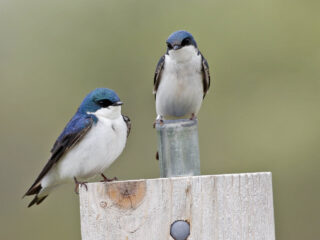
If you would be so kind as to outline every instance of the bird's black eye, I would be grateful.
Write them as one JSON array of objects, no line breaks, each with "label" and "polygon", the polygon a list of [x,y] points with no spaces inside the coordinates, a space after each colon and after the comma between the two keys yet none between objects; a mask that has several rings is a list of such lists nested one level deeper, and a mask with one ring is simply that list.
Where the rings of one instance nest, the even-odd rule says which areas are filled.
[{"label": "bird's black eye", "polygon": [[169,43],[167,41],[167,46],[169,50],[173,48],[173,46]]},{"label": "bird's black eye", "polygon": [[97,101],[98,105],[99,105],[104,108],[108,107],[113,104],[110,100],[106,99],[101,99],[103,100],[99,100]]},{"label": "bird's black eye", "polygon": [[184,38],[181,44],[181,46],[186,46],[191,44],[191,40],[189,38],[185,38],[185,40]]}]

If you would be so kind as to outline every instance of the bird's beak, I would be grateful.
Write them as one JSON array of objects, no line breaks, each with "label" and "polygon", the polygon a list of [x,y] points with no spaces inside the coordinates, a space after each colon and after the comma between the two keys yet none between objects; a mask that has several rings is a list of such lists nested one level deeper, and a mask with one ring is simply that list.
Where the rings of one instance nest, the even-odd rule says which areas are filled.
[{"label": "bird's beak", "polygon": [[179,45],[174,45],[173,48],[173,50],[177,50],[181,48],[183,46]]},{"label": "bird's beak", "polygon": [[111,105],[114,106],[118,106],[123,105],[123,102],[119,101],[116,102]]}]

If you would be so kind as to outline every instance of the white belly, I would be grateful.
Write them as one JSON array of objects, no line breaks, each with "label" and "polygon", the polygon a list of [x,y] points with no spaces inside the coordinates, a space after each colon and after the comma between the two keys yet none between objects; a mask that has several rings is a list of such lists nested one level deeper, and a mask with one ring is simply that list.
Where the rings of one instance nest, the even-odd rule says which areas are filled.
[{"label": "white belly", "polygon": [[41,182],[41,186],[45,187],[65,182],[75,177],[81,179],[85,179],[101,173],[112,164],[121,153],[125,147],[127,136],[127,126],[120,114],[120,117],[113,120],[104,118],[100,118],[97,123],[93,125],[89,131],[79,143],[67,153],[49,173],[45,176]]},{"label": "white belly", "polygon": [[165,55],[165,63],[160,82],[156,95],[156,108],[157,114],[165,117],[179,117],[186,116],[190,117],[191,113],[197,114],[200,109],[203,97],[203,88],[201,66],[201,55],[194,55],[189,61],[183,62],[178,62],[172,59],[169,55]]}]

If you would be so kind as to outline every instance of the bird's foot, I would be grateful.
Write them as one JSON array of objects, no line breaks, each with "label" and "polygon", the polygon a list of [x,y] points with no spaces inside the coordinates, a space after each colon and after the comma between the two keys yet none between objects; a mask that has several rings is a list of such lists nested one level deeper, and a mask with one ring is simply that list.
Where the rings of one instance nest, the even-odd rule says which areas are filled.
[{"label": "bird's foot", "polygon": [[116,177],[110,179],[106,177],[102,172],[101,175],[103,178],[104,179],[99,182],[110,182],[118,180],[118,178]]},{"label": "bird's foot", "polygon": [[83,185],[86,189],[87,192],[88,188],[87,183],[89,182],[81,182],[76,179],[76,177],[74,177],[75,187],[75,193],[78,194],[79,194],[79,184],[82,188]]},{"label": "bird's foot", "polygon": [[162,124],[164,124],[163,117],[162,116],[158,116],[154,122],[153,124],[153,128],[155,128],[156,124],[164,125]]},{"label": "bird's foot", "polygon": [[196,118],[196,115],[193,113],[192,113],[190,118],[188,119],[193,120],[197,119]]}]

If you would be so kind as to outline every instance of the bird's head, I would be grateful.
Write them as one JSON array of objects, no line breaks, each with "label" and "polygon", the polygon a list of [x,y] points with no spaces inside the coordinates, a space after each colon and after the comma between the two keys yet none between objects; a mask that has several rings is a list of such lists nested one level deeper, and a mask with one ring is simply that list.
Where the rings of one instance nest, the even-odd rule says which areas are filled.
[{"label": "bird's head", "polygon": [[174,52],[183,48],[190,47],[197,49],[197,44],[191,33],[188,32],[183,30],[179,30],[171,34],[168,38],[166,42],[167,44],[167,51],[169,52],[173,50]]},{"label": "bird's head", "polygon": [[99,118],[99,117],[110,118],[115,118],[120,116],[121,112],[121,105],[123,104],[118,96],[115,91],[105,88],[97,88],[88,94],[84,99],[79,108],[78,112],[85,114],[92,114]]}]

